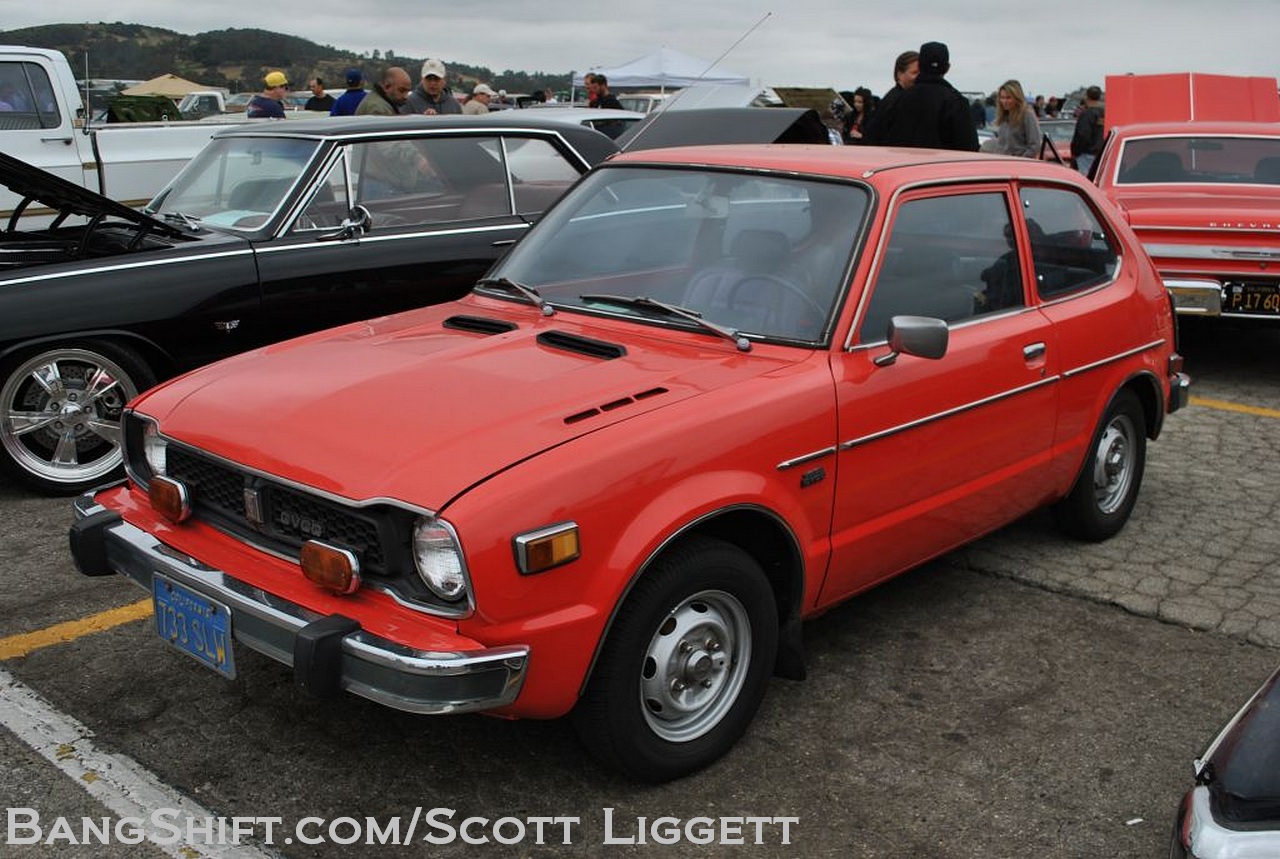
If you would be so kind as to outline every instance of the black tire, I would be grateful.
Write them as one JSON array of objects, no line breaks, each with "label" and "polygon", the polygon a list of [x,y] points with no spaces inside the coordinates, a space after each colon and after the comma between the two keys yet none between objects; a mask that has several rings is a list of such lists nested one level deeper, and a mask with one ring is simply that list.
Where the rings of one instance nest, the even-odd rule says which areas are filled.
[{"label": "black tire", "polygon": [[107,482],[122,474],[120,419],[125,403],[156,383],[155,373],[137,353],[130,348],[103,340],[45,346],[7,359],[0,366],[0,467],[18,483],[45,495],[74,495]]},{"label": "black tire", "polygon": [[1128,389],[1117,392],[1093,436],[1082,470],[1069,495],[1056,505],[1054,512],[1060,528],[1069,535],[1079,539],[1096,542],[1108,539],[1120,531],[1129,518],[1137,498],[1145,469],[1146,431],[1145,414],[1136,395]]},{"label": "black tire", "polygon": [[773,592],[760,566],[740,548],[716,539],[692,538],[671,550],[635,585],[615,619],[586,688],[571,718],[583,744],[597,760],[636,779],[658,784],[700,770],[727,752],[745,731],[762,700],[775,661],[778,637],[778,616]]}]

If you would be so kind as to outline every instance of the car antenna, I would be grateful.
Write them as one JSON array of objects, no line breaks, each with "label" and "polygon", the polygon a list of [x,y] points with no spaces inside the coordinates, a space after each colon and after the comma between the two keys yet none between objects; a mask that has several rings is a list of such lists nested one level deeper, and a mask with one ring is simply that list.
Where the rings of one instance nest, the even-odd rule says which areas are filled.
[{"label": "car antenna", "polygon": [[[765,12],[759,20],[749,28],[718,57],[709,64],[706,69],[698,75],[694,82],[700,81],[742,42],[765,22],[771,16],[773,12]],[[647,122],[624,144],[619,148],[624,152],[660,120],[664,108],[659,108]]]}]

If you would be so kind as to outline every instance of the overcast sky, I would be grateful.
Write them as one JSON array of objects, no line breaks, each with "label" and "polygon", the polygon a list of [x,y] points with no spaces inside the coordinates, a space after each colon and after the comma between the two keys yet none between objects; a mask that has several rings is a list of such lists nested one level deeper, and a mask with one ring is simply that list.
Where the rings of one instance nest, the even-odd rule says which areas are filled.
[{"label": "overcast sky", "polygon": [[1272,76],[1279,72],[1280,0],[913,0],[791,0],[760,5],[748,0],[648,0],[634,3],[573,0],[471,0],[450,6],[418,0],[374,0],[368,3],[266,4],[258,17],[244,4],[177,3],[172,0],[61,0],[56,4],[6,2],[0,27],[12,29],[45,24],[110,20],[160,27],[187,34],[231,28],[259,28],[294,35],[359,53],[385,52],[486,66],[497,73],[508,69],[559,73],[622,64],[664,46],[714,62],[728,51],[718,67],[769,85],[854,87],[866,85],[879,95],[890,85],[894,56],[932,39],[950,46],[953,84],[961,90],[991,92],[1009,77],[1019,79],[1028,93],[1060,94],[1103,79],[1108,74],[1191,71]]}]

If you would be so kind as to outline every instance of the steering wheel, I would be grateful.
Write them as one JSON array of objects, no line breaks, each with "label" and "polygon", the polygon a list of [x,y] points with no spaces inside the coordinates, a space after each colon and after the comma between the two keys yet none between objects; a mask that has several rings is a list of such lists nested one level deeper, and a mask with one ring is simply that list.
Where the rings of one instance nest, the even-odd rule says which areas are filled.
[{"label": "steering wheel", "polygon": [[[805,307],[813,312],[818,320],[826,319],[827,309],[822,306],[810,295],[794,283],[774,275],[762,274],[745,274],[728,289],[728,302],[729,309],[736,309],[743,289],[749,284],[757,284],[760,291],[766,295],[782,291],[798,298]],[[778,302],[772,302],[776,308]]]}]

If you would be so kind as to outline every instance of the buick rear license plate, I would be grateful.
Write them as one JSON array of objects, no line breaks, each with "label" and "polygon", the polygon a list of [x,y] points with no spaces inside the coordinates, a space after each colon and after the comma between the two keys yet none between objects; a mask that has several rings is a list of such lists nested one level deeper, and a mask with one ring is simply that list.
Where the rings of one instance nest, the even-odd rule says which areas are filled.
[{"label": "buick rear license plate", "polygon": [[1271,315],[1280,315],[1280,283],[1264,283],[1231,282],[1226,285],[1226,294],[1222,309],[1223,313],[1253,313]]},{"label": "buick rear license plate", "polygon": [[231,635],[231,613],[228,607],[156,573],[153,577],[153,592],[156,629],[161,638],[176,648],[230,679],[236,678]]}]

